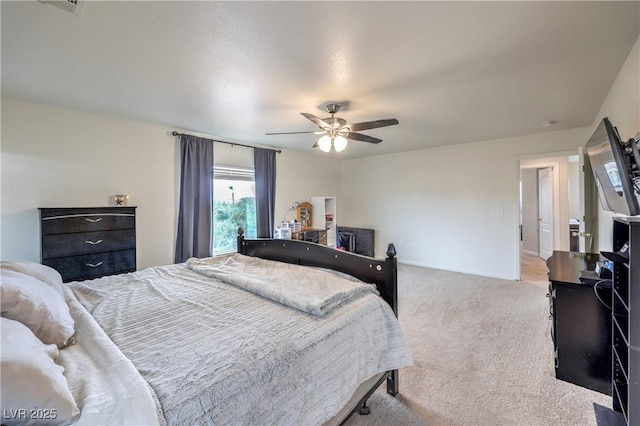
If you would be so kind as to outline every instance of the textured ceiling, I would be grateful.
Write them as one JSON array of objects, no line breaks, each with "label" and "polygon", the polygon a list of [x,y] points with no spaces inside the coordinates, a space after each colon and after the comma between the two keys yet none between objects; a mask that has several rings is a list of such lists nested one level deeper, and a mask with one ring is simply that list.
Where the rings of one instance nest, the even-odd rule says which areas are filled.
[{"label": "textured ceiling", "polygon": [[33,0],[16,2],[1,1],[2,96],[163,124],[173,127],[251,143],[322,153],[311,148],[318,135],[265,136],[266,132],[318,130],[300,111],[327,117],[318,107],[328,101],[348,101],[348,107],[337,115],[351,122],[397,117],[400,125],[361,132],[385,140],[378,145],[352,141],[344,152],[328,154],[341,159],[543,132],[543,121],[556,120],[553,130],[590,126],[640,32],[640,2],[168,2],[86,2],[80,17]]}]

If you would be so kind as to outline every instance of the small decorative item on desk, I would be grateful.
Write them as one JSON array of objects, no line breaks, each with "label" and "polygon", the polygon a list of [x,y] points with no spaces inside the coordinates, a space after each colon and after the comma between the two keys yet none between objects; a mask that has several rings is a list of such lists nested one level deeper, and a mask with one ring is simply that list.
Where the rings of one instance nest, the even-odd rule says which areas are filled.
[{"label": "small decorative item on desk", "polygon": [[125,194],[119,194],[113,196],[113,204],[118,207],[124,206],[128,206],[128,202],[129,196]]}]

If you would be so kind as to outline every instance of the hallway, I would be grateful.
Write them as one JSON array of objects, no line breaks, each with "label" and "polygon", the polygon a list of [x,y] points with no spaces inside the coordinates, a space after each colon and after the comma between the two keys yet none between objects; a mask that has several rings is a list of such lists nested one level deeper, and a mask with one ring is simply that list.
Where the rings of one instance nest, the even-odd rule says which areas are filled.
[{"label": "hallway", "polygon": [[521,253],[521,281],[548,281],[548,270],[545,261],[536,254],[522,250]]}]

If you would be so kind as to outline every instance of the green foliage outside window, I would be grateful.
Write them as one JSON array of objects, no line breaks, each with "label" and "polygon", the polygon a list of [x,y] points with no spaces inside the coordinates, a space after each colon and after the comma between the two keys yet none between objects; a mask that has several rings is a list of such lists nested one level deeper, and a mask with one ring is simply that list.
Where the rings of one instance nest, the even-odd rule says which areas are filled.
[{"label": "green foliage outside window", "polygon": [[255,197],[245,197],[234,202],[222,201],[214,201],[214,217],[213,250],[214,254],[233,252],[237,250],[237,233],[238,227],[243,226],[246,238],[256,238],[257,233],[256,226],[256,218]]}]

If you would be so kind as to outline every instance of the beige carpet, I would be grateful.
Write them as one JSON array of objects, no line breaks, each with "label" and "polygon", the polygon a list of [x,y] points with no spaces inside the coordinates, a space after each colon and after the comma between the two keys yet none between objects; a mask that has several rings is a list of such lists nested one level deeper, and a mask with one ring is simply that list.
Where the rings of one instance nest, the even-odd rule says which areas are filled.
[{"label": "beige carpet", "polygon": [[593,403],[611,407],[611,397],[554,378],[553,347],[551,339],[546,279],[516,282],[404,265],[399,265],[399,319],[412,351],[415,366],[400,371],[400,395],[396,398],[387,395],[382,386],[370,399],[371,414],[367,416],[353,415],[347,425],[570,425],[597,425]]}]

